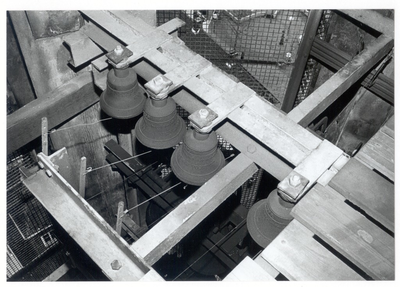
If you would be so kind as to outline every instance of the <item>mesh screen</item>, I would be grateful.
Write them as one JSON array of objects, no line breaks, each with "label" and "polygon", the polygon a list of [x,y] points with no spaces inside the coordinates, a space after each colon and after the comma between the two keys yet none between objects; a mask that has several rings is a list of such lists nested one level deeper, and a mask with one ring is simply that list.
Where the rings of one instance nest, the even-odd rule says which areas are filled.
[{"label": "mesh screen", "polygon": [[209,60],[216,66],[228,73],[233,75],[260,95],[275,105],[279,106],[284,97],[290,75],[308,15],[307,11],[299,10],[188,10],[169,10],[167,11],[157,11],[157,20],[160,25],[176,17],[185,21],[186,25],[179,30],[178,35],[189,48]]},{"label": "mesh screen", "polygon": [[[47,257],[49,253],[61,250],[62,246],[54,233],[50,216],[46,210],[22,183],[19,171],[20,167],[32,168],[35,164],[26,147],[8,155],[7,164],[7,278],[10,279],[16,274],[18,275],[18,280],[28,280],[41,281],[49,275],[66,261],[54,256]],[[42,259],[47,256],[46,260]]]}]

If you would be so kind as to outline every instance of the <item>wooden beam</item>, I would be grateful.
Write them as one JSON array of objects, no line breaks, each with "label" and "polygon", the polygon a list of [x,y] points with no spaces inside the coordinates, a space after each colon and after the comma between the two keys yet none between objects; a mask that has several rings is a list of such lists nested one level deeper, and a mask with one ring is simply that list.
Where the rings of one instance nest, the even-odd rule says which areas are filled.
[{"label": "wooden beam", "polygon": [[294,65],[290,77],[285,95],[282,103],[281,110],[287,113],[293,108],[294,104],[301,82],[303,75],[313,43],[315,37],[318,29],[323,11],[321,10],[311,10],[311,11],[308,17],[304,33],[299,47]]},{"label": "wooden beam", "polygon": [[74,78],[70,81],[45,95],[46,96],[33,101],[21,108],[7,117],[7,152],[8,154],[23,146],[41,135],[41,117],[47,117],[49,130],[74,116],[95,103],[100,99],[94,90],[91,74],[89,72],[85,72]]},{"label": "wooden beam", "polygon": [[310,95],[306,99],[290,112],[289,112],[287,116],[304,127],[308,126],[310,123],[338,98],[351,86],[376,65],[381,59],[385,57],[392,48],[394,43],[393,39],[383,35],[372,42],[370,46],[365,49],[358,55],[354,57],[352,61],[347,64],[315,91]]},{"label": "wooden beam", "polygon": [[165,217],[155,226],[136,242],[132,244],[131,249],[138,253],[148,264],[152,265],[156,262],[167,252],[173,247],[196,226],[213,211],[235,191],[239,187],[257,171],[257,168],[253,162],[243,155],[240,154],[211,179],[190,196],[175,209]]},{"label": "wooden beam", "polygon": [[330,182],[329,185],[352,202],[357,205],[376,220],[394,233],[395,204],[394,184],[390,182],[383,177],[371,170],[356,159],[352,158],[339,172]]},{"label": "wooden beam", "polygon": [[27,187],[47,210],[59,223],[70,236],[79,244],[110,280],[123,281],[135,281],[140,279],[151,269],[129,246],[79,194],[57,171],[48,158],[41,153],[37,155],[39,159],[44,165],[45,168],[23,181]]},{"label": "wooden beam", "polygon": [[295,219],[294,219],[266,248],[260,255],[287,278],[296,281],[311,281],[318,280],[322,281],[339,280],[362,280],[364,279],[338,258],[319,243],[313,237],[314,233],[308,229]]},{"label": "wooden beam", "polygon": [[293,208],[292,213],[294,217],[343,255],[353,263],[374,279],[381,280],[394,280],[394,238],[392,237],[369,220],[362,214],[345,203],[345,198],[330,187],[324,187],[318,184],[313,189],[308,192],[306,196]]},{"label": "wooden beam", "polygon": [[247,282],[249,281],[253,282],[258,281],[275,281],[275,278],[268,273],[261,267],[250,258],[251,257],[246,256],[222,281],[228,281],[226,282],[237,281],[243,281]]},{"label": "wooden beam", "polygon": [[352,10],[342,9],[338,11],[347,16],[356,20],[362,24],[367,26],[375,30],[388,36],[389,37],[394,38],[394,22],[392,19],[385,17],[379,13],[375,11],[363,9],[354,9]]}]

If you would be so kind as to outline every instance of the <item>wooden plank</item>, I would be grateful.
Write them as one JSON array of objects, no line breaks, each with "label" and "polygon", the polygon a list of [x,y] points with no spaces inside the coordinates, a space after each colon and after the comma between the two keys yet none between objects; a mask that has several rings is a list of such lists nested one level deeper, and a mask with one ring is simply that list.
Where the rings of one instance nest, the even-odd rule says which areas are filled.
[{"label": "wooden plank", "polygon": [[43,280],[41,281],[44,282],[52,282],[57,281],[69,271],[70,269],[66,263],[65,263],[59,267],[53,272]]},{"label": "wooden plank", "polygon": [[355,157],[369,167],[378,171],[387,177],[394,182],[394,139],[386,134],[379,130],[361,149],[356,155]]},{"label": "wooden plank", "polygon": [[292,120],[285,114],[269,102],[258,97],[253,97],[243,105],[253,112],[261,116],[275,126],[286,133],[296,141],[306,148],[311,151],[315,149],[321,144],[321,140],[313,134],[296,123]]},{"label": "wooden plank", "polygon": [[269,274],[274,278],[275,278],[281,273],[277,270],[267,261],[260,255],[254,259],[254,262],[258,264],[261,267]]},{"label": "wooden plank", "polygon": [[100,46],[108,52],[114,50],[117,45],[122,45],[122,43],[117,40],[100,28],[95,24],[88,22],[82,27],[80,31],[81,31],[85,34],[94,42]]},{"label": "wooden plank", "polygon": [[179,61],[170,57],[156,49],[153,49],[144,54],[144,58],[146,59],[155,65],[165,73],[177,67],[180,63]]},{"label": "wooden plank", "polygon": [[91,62],[92,65],[100,72],[104,71],[109,65],[107,61],[107,59],[108,59],[106,55],[104,55],[100,57]]},{"label": "wooden plank", "polygon": [[292,199],[296,201],[307,191],[312,187],[315,183],[328,169],[343,153],[343,151],[328,141],[324,139],[321,144],[306,158],[292,171],[284,181],[279,184],[284,183],[289,181],[289,179],[292,175],[297,173],[309,180],[308,184],[302,190],[294,189],[284,189],[280,188],[280,190]]},{"label": "wooden plank", "polygon": [[153,31],[155,28],[140,18],[136,16],[132,13],[134,11],[120,10],[109,10],[108,12],[119,20],[128,25],[132,28],[133,31],[137,31],[139,33],[143,35],[147,34]]},{"label": "wooden plank", "polygon": [[339,97],[351,86],[356,82],[366,73],[377,64],[380,60],[386,56],[388,52],[392,49],[394,40],[384,35],[383,35],[372,42],[370,46],[365,49],[359,54],[353,58],[353,60],[347,64],[310,95],[300,104],[290,112],[288,113],[288,117],[303,126],[307,126]]},{"label": "wooden plank", "polygon": [[390,118],[381,129],[382,132],[391,137],[394,139],[394,115],[390,117]]},{"label": "wooden plank", "polygon": [[158,274],[158,272],[153,269],[152,269],[146,273],[139,281],[146,282],[162,281],[166,281]]},{"label": "wooden plank", "polygon": [[205,81],[211,86],[222,91],[227,91],[231,89],[237,82],[240,82],[236,79],[234,79],[232,75],[229,75],[224,72],[218,68],[213,66],[213,67],[205,71],[199,75],[199,78],[204,80]]},{"label": "wooden plank", "polygon": [[81,12],[91,20],[99,25],[116,37],[122,41],[126,45],[127,45],[141,38],[143,34],[141,32],[134,29],[123,21],[118,18],[108,11],[98,10],[82,10]]},{"label": "wooden plank", "polygon": [[314,234],[295,219],[266,247],[266,248],[260,255],[286,277],[290,280],[301,281],[312,281],[317,280],[321,281],[340,280],[362,280],[364,279],[324,247],[313,238]]},{"label": "wooden plank", "polygon": [[228,197],[249,178],[258,170],[255,164],[245,156],[240,154],[212,178],[165,217],[155,226],[136,242],[132,244],[131,249],[135,250],[148,264],[152,265],[174,246]]},{"label": "wooden plank", "polygon": [[69,119],[78,113],[97,102],[100,99],[94,90],[90,73],[86,72],[78,76],[67,83],[52,91],[42,98],[35,100],[21,108],[7,117],[7,154],[30,142],[41,134],[41,117],[47,117],[49,130]]},{"label": "wooden plank", "polygon": [[167,55],[175,60],[179,62],[185,62],[197,55],[197,54],[187,47],[183,41],[176,37],[175,36],[172,40],[160,46],[160,49],[159,49],[162,53]]},{"label": "wooden plank", "polygon": [[374,279],[381,280],[394,280],[394,238],[381,229],[363,215],[345,203],[345,198],[330,187],[324,187],[318,184],[297,204],[296,204],[292,211],[293,216],[299,221],[324,240],[361,269]]},{"label": "wooden plank", "polygon": [[175,18],[163,24],[156,28],[170,34],[174,33],[178,29],[186,24],[186,22],[178,18]]},{"label": "wooden plank", "polygon": [[340,12],[360,22],[365,25],[390,37],[394,38],[394,22],[392,19],[385,17],[377,12],[372,10],[360,9],[349,10],[345,9],[341,9]]},{"label": "wooden plank", "polygon": [[345,197],[365,211],[368,214],[385,226],[385,227],[394,232],[394,185],[361,163],[357,160],[353,158],[348,162],[330,182],[329,185]]},{"label": "wooden plank", "polygon": [[276,126],[272,123],[259,116],[248,109],[240,109],[240,108],[233,111],[228,118],[234,122],[237,125],[242,128],[264,144],[292,164],[296,166],[300,164],[311,152],[310,150],[298,142],[293,140],[292,136],[288,134],[283,130]]},{"label": "wooden plank", "polygon": [[275,279],[249,257],[247,255],[222,281],[228,281],[226,282],[237,281],[244,281],[248,282],[261,281],[275,281]]},{"label": "wooden plank", "polygon": [[[69,185],[48,161],[44,155],[40,153],[38,157],[44,164],[46,169],[50,171],[52,175],[50,178],[46,173],[44,169],[23,181],[28,188],[48,211],[83,249],[101,269],[110,280],[123,281],[136,281],[143,277],[150,269],[129,247],[129,246],[81,196]],[[122,267],[118,270],[114,270],[111,265],[114,260],[118,260]]]},{"label": "wooden plank", "polygon": [[193,77],[187,81],[184,86],[195,94],[197,95],[201,95],[202,100],[203,100],[208,103],[210,103],[214,101],[219,98],[222,94],[222,90],[214,88],[207,83],[204,79],[196,77]]}]

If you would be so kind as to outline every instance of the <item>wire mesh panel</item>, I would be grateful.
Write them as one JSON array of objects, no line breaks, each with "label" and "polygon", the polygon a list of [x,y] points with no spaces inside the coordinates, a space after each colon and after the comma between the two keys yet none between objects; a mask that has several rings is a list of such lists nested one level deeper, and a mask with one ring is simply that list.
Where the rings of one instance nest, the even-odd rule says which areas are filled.
[{"label": "wire mesh panel", "polygon": [[178,17],[186,22],[186,26],[181,28],[178,35],[186,44],[190,48],[210,61],[216,66],[228,73],[233,75],[245,84],[257,92],[257,94],[279,107],[284,97],[290,75],[308,15],[307,11],[302,10],[198,10],[171,11],[157,11],[158,26],[173,18]]},{"label": "wire mesh panel", "polygon": [[45,209],[30,192],[21,181],[19,169],[21,167],[32,168],[35,164],[28,151],[23,148],[8,156],[7,165],[7,278],[12,280],[13,276],[18,273],[18,280],[22,280],[41,281],[65,262],[65,258],[62,260],[58,257],[51,256],[46,259],[46,265],[44,266],[43,258],[52,252],[61,250],[61,245],[53,230],[52,222],[48,213]]}]

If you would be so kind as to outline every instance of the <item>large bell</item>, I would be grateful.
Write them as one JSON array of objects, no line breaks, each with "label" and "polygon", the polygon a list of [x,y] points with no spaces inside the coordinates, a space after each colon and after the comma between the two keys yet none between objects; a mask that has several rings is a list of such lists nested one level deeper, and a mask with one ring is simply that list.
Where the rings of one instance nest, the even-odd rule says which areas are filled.
[{"label": "large bell", "polygon": [[176,104],[172,98],[168,97],[160,100],[158,99],[148,98],[145,105],[143,115],[136,124],[135,129],[137,138],[143,145],[153,149],[166,149],[174,146],[181,142],[186,131],[186,127],[185,123],[181,117],[177,115]]},{"label": "large bell", "polygon": [[193,129],[189,129],[186,133],[183,140],[183,144],[176,148],[171,157],[171,166],[172,170],[177,177],[179,179],[183,182],[192,185],[199,186],[203,184],[225,166],[225,159],[221,151],[217,147],[218,142],[216,134],[213,130],[211,133],[200,133]]},{"label": "large bell", "polygon": [[137,75],[133,69],[127,67],[122,69],[116,68],[109,71],[107,77],[107,86],[100,98],[100,103],[101,109],[111,117],[119,119],[127,119],[135,117],[142,113],[146,98],[143,92],[138,84]]},{"label": "large bell", "polygon": [[284,200],[278,195],[277,188],[269,194],[267,198],[259,201],[254,204],[249,211],[247,217],[247,227],[250,234],[254,241],[259,245],[264,248],[288,225],[293,218],[289,213],[295,204]]}]

